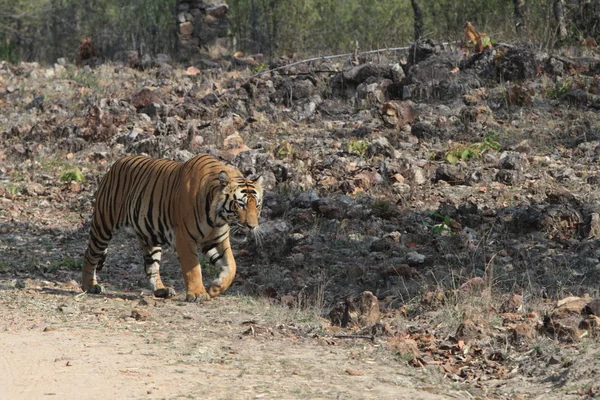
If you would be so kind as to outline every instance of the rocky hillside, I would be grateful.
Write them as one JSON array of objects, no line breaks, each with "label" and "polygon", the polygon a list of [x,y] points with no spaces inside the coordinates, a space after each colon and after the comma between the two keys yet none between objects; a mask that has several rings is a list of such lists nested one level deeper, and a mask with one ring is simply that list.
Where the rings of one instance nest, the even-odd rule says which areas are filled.
[{"label": "rocky hillside", "polygon": [[[439,351],[446,355],[462,352],[465,341],[485,337],[473,359],[504,363],[507,355],[493,353],[498,345],[490,315],[512,314],[497,323],[503,338],[515,336],[514,349],[536,343],[539,334],[561,335],[550,311],[558,298],[580,296],[568,314],[574,324],[564,326],[569,341],[595,329],[593,297],[598,295],[600,280],[600,183],[599,59],[545,54],[532,49],[501,45],[477,53],[425,40],[407,52],[359,56],[356,62],[328,60],[285,66],[288,60],[275,60],[268,66],[240,59],[230,71],[188,69],[161,57],[136,68],[118,64],[78,68],[63,61],[52,66],[0,63],[0,276],[20,284],[26,278],[66,282],[78,278],[97,181],[114,161],[127,152],[183,160],[208,151],[241,169],[247,175],[263,175],[267,191],[258,238],[237,237],[234,244],[239,270],[230,292],[264,296],[294,306],[317,307],[339,324],[350,327],[367,326],[370,335],[408,331],[397,319],[428,315],[412,325],[414,345],[401,342],[399,353],[414,354],[414,363],[424,365],[439,357],[424,350],[452,334],[456,341]],[[133,290],[142,274],[141,258],[133,238],[123,231],[109,248],[108,271],[100,276],[111,290]],[[183,287],[174,253],[165,253],[165,276],[179,291]],[[480,376],[454,364],[447,364],[448,373],[465,380]],[[460,315],[444,324],[433,311],[450,307]],[[206,276],[216,273],[207,265]],[[488,312],[485,318],[473,310]]]}]

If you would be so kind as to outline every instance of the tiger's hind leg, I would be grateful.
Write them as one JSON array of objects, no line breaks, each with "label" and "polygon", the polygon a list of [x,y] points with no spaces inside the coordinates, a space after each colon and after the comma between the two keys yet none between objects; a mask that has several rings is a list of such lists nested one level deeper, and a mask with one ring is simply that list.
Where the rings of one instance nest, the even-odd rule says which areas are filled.
[{"label": "tiger's hind leg", "polygon": [[92,229],[88,243],[88,247],[84,254],[84,264],[82,270],[82,291],[93,294],[101,294],[104,290],[102,286],[98,284],[96,272],[102,269],[103,266],[106,259],[108,243],[110,236],[105,242],[94,234],[94,230]]},{"label": "tiger's hind leg", "polygon": [[142,247],[146,277],[145,280],[145,286],[153,291],[154,296],[162,298],[168,298],[172,297],[176,294],[174,289],[171,287],[166,287],[163,283],[160,276],[160,264],[162,253],[161,247],[157,245],[148,245],[144,239],[139,239],[140,243]]}]

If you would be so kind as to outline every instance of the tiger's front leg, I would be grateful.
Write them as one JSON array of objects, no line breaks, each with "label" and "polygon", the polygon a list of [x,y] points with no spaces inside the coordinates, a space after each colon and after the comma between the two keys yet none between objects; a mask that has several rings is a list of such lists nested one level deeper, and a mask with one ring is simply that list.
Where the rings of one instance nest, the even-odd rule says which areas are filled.
[{"label": "tiger's front leg", "polygon": [[208,291],[211,298],[215,297],[227,289],[231,285],[236,273],[236,263],[231,248],[229,238],[227,238],[205,253],[205,257],[215,266],[221,270],[218,278],[213,281]]},{"label": "tiger's front leg", "polygon": [[183,276],[186,289],[186,301],[190,302],[210,300],[210,298],[203,284],[202,277],[201,268],[197,252],[197,243],[187,235],[176,232],[176,247]]}]

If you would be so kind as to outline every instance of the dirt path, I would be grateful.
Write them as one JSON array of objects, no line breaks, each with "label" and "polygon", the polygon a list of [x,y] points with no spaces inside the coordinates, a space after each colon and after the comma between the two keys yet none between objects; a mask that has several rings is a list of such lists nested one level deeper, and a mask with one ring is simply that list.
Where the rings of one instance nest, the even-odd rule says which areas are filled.
[{"label": "dirt path", "polygon": [[266,398],[289,399],[433,399],[464,398],[464,393],[450,391],[435,383],[436,376],[410,368],[398,359],[394,359],[377,344],[326,338],[316,330],[306,335],[311,323],[299,323],[305,315],[254,299],[224,296],[213,302],[201,305],[158,300],[137,295],[129,297],[75,297],[76,291],[37,288],[22,290],[8,288],[0,291],[0,375],[1,399],[38,399],[45,398],[68,399],[98,398],[143,399],[199,398],[206,399],[245,399]]}]

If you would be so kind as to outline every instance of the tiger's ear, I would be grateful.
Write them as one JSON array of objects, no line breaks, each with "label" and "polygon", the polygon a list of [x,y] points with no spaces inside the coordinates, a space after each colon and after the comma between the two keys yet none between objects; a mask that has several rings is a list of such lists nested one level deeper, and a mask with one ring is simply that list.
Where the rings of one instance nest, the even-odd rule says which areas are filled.
[{"label": "tiger's ear", "polygon": [[252,181],[253,184],[258,184],[256,185],[262,186],[264,180],[262,175],[257,178],[253,180]]},{"label": "tiger's ear", "polygon": [[228,185],[230,181],[230,178],[226,171],[221,171],[218,176],[219,181],[221,185],[221,187],[224,187]]}]

